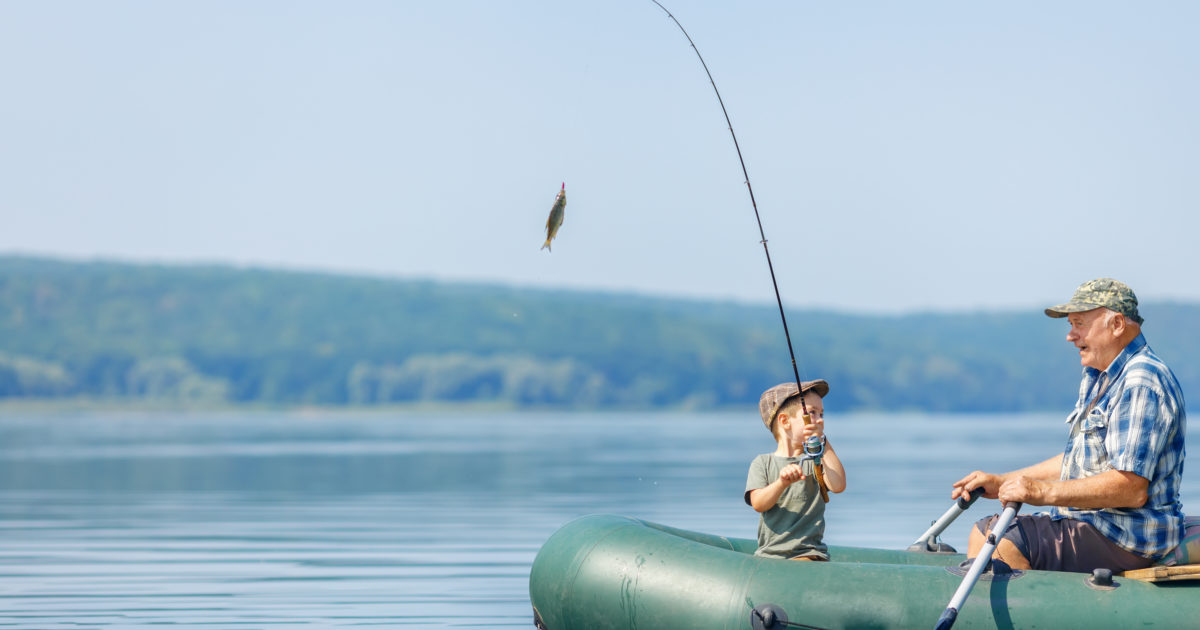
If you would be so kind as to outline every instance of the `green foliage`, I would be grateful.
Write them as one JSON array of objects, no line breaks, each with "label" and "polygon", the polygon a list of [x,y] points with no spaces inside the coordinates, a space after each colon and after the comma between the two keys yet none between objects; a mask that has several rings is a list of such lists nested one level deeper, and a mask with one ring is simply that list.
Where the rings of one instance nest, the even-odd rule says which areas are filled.
[{"label": "green foliage", "polygon": [[[701,409],[738,406],[753,410],[761,390],[793,377],[776,307],[600,294],[204,266],[181,267],[0,257],[0,398],[52,398],[145,399],[168,402],[363,405],[429,402],[488,402],[522,407],[607,408],[675,406]],[[1079,374],[1078,358],[1064,340],[1065,327],[1032,312],[868,316],[790,309],[788,316],[802,377],[831,380],[830,408],[949,411],[1007,411],[1068,408],[1073,401]],[[1194,326],[1200,306],[1177,304],[1144,305],[1149,340],[1180,376],[1186,390],[1200,382],[1200,336]]]}]

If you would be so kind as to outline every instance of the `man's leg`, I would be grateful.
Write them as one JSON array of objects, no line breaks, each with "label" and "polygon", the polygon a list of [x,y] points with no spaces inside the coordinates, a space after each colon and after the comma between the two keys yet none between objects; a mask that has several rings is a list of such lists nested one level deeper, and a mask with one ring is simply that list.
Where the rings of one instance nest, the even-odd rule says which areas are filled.
[{"label": "man's leg", "polygon": [[[992,554],[992,558],[1001,560],[1013,569],[1022,570],[1031,569],[1030,562],[1014,543],[1005,538],[1001,538]],[[978,524],[970,529],[967,558],[976,558],[987,540],[986,535],[979,529],[984,525]]]},{"label": "man's leg", "polygon": [[982,533],[978,525],[971,528],[969,536],[967,558],[976,558],[986,541],[986,536]]},{"label": "man's leg", "polygon": [[1029,570],[1032,568],[1029,561],[1020,551],[1017,546],[1007,539],[1001,539],[998,544],[992,558],[1001,560],[1014,570]]}]

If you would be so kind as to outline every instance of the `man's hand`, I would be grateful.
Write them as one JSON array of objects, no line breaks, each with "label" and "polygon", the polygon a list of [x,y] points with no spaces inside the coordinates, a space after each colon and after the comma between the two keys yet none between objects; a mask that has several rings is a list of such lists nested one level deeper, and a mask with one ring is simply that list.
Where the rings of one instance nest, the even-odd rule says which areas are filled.
[{"label": "man's hand", "polygon": [[969,495],[972,490],[982,487],[984,491],[984,498],[998,499],[998,491],[1004,480],[1002,476],[976,470],[954,483],[951,498],[956,499],[961,497],[969,499]]},{"label": "man's hand", "polygon": [[1008,479],[1001,484],[997,492],[997,496],[1003,503],[1016,502],[1039,506],[1047,504],[1046,498],[1050,487],[1050,483],[1021,475]]}]

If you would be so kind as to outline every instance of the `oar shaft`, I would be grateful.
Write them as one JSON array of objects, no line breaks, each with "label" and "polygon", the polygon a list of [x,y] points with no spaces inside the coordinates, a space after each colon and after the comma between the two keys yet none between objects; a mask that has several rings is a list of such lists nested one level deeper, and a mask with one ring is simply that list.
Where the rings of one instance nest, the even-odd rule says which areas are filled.
[{"label": "oar shaft", "polygon": [[983,494],[984,490],[981,486],[971,491],[968,497],[961,497],[923,534],[911,545],[910,550],[914,547],[925,547],[945,530],[954,520],[971,506]]},{"label": "oar shaft", "polygon": [[1022,503],[1013,502],[1008,504],[988,535],[984,545],[979,552],[963,581],[959,586],[946,609],[939,619],[936,630],[947,630],[952,627],[959,611],[969,595],[983,570],[988,564],[1001,536],[1012,522]]}]

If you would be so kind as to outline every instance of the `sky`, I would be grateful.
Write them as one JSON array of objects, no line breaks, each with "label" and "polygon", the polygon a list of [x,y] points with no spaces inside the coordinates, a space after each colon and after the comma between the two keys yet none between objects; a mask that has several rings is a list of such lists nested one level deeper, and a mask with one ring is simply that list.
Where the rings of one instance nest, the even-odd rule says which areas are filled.
[{"label": "sky", "polygon": [[[557,1],[111,1],[0,0],[0,253],[161,263],[204,263],[768,303],[775,297],[755,215],[730,133],[704,69],[678,27],[650,0]],[[1197,262],[1200,136],[1200,5],[1192,2],[664,2],[693,38],[721,91],[746,164],[781,294],[789,306],[876,313],[1038,308],[1064,301],[1085,280],[1109,275],[1131,284],[1143,301],[1200,301]],[[564,224],[550,251],[541,250],[547,213],[564,181],[568,199]]]}]

